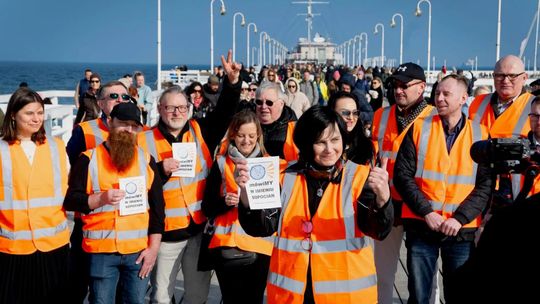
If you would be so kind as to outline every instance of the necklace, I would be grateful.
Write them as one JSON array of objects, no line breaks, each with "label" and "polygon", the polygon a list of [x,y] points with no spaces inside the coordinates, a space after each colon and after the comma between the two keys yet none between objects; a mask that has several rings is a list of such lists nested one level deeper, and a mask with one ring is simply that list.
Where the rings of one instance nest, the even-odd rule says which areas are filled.
[{"label": "necklace", "polygon": [[324,182],[325,181],[317,181],[318,185],[318,187],[316,193],[317,197],[321,198],[323,196],[324,192],[323,188]]}]

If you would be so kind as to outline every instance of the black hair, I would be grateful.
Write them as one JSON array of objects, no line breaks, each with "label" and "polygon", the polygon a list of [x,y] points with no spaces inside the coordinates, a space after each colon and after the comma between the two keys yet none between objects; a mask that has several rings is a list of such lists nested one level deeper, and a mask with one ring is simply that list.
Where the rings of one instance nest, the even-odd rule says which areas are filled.
[{"label": "black hair", "polygon": [[314,159],[313,145],[321,136],[327,127],[335,128],[336,125],[342,137],[343,147],[343,152],[345,150],[347,139],[346,125],[342,118],[332,109],[327,106],[316,105],[311,107],[305,112],[302,115],[298,121],[297,121],[293,135],[293,140],[299,150],[300,161],[301,160],[305,162],[312,163]]},{"label": "black hair", "polygon": [[356,95],[349,92],[342,91],[338,91],[330,96],[330,99],[329,99],[327,104],[331,109],[335,111],[336,109],[336,105],[338,100],[344,98],[349,98],[353,99],[356,105],[357,110],[361,109],[360,108],[360,104],[358,99]]}]

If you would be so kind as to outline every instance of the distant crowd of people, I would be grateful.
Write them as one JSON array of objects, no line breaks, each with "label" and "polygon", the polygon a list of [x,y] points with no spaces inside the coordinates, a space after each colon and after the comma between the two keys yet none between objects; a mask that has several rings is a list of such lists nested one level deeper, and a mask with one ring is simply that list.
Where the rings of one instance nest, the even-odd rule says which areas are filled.
[{"label": "distant crowd of people", "polygon": [[[45,106],[42,97],[28,87],[20,87],[10,98],[0,132],[0,303],[117,303],[143,303],[150,284],[150,303],[173,303],[178,273],[182,271],[184,288],[183,303],[207,303],[212,269],[216,273],[224,303],[393,303],[395,277],[403,239],[407,254],[409,303],[434,303],[439,256],[442,260],[445,303],[526,302],[534,298],[534,280],[517,280],[524,269],[539,269],[533,249],[537,228],[520,232],[519,220],[506,227],[512,218],[526,216],[533,223],[540,189],[540,177],[524,172],[496,172],[489,161],[475,163],[469,152],[475,142],[492,138],[528,138],[534,151],[540,143],[540,97],[534,96],[540,86],[533,82],[533,95],[525,90],[528,76],[520,58],[509,54],[494,64],[493,91],[474,87],[464,74],[442,72],[428,97],[425,71],[410,61],[392,69],[379,68],[318,66],[313,64],[263,67],[258,74],[231,60],[231,51],[205,85],[195,81],[185,88],[170,86],[155,99],[141,72],[103,83],[100,75],[88,69],[77,86],[75,102],[78,109],[72,135],[67,145],[44,131]],[[280,208],[253,209],[246,190],[251,180],[279,172]],[[278,156],[280,167],[262,173],[249,164],[254,158]],[[499,239],[497,231],[508,230],[530,236],[514,246],[510,233]],[[157,111],[157,123],[151,123],[148,112]],[[69,224],[67,212],[74,212],[73,228]]]}]

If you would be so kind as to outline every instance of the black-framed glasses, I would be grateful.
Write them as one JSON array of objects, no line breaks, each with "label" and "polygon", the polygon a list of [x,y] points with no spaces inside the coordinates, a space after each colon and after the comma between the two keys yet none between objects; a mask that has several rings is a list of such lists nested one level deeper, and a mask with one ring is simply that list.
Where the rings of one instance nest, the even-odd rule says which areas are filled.
[{"label": "black-framed glasses", "polygon": [[270,100],[266,100],[256,99],[255,101],[256,105],[261,106],[264,104],[265,104],[269,107],[272,107],[273,106],[275,102]]},{"label": "black-framed glasses", "polygon": [[424,82],[421,81],[419,82],[414,82],[406,83],[398,82],[394,82],[394,87],[395,89],[399,88],[403,90],[405,90],[413,86],[417,85]]},{"label": "black-framed glasses", "polygon": [[540,114],[534,113],[529,113],[528,115],[530,120],[538,120],[540,118]]},{"label": "black-framed glasses", "polygon": [[127,94],[110,93],[109,96],[112,99],[116,100],[120,97],[123,99],[121,100],[127,101],[131,100],[131,96]]},{"label": "black-framed glasses", "polygon": [[256,88],[251,88],[247,89],[249,92],[254,92],[258,89]]},{"label": "black-framed glasses", "polygon": [[306,236],[301,242],[301,248],[307,251],[311,251],[313,246],[313,242],[311,238],[311,233],[313,230],[313,225],[311,221],[302,220],[302,230],[306,235]]},{"label": "black-framed glasses", "polygon": [[341,110],[340,113],[342,116],[349,117],[351,115],[355,117],[359,117],[359,111],[357,110],[349,111],[351,110]]},{"label": "black-framed glasses", "polygon": [[513,73],[509,74],[501,73],[494,73],[493,75],[495,80],[500,81],[504,81],[508,76],[508,79],[512,82],[516,80],[517,78],[518,77],[524,74],[526,72],[522,72],[520,73]]},{"label": "black-framed glasses", "polygon": [[100,80],[91,80],[88,82],[93,83],[100,83]]},{"label": "black-framed glasses", "polygon": [[174,113],[177,109],[179,113],[185,113],[188,111],[189,107],[188,105],[182,105],[178,106],[166,105],[164,108],[166,113]]}]

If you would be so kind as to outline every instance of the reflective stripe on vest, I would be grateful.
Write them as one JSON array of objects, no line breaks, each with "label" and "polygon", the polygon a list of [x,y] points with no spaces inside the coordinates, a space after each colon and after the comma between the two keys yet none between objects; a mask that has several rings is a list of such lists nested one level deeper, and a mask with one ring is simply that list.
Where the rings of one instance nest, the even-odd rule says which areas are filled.
[{"label": "reflective stripe on vest", "polygon": [[388,124],[388,120],[392,107],[387,107],[382,110],[382,112],[381,119],[379,125],[379,130],[377,135],[378,141],[379,151],[383,153],[381,153],[381,157],[390,157],[384,154],[386,153],[390,153],[393,151],[383,151],[383,145],[384,135],[385,135]]},{"label": "reflective stripe on vest", "polygon": [[486,94],[484,98],[482,100],[479,107],[475,114],[473,121],[478,124],[481,124],[481,121],[484,116],[486,112],[486,111],[490,105],[490,102],[493,94]]},{"label": "reflective stripe on vest", "polygon": [[10,240],[30,240],[42,238],[47,237],[51,237],[57,235],[58,233],[68,229],[68,223],[67,219],[55,227],[36,229],[32,231],[27,230],[25,231],[11,231],[5,230],[0,227],[0,237],[6,238]]}]

